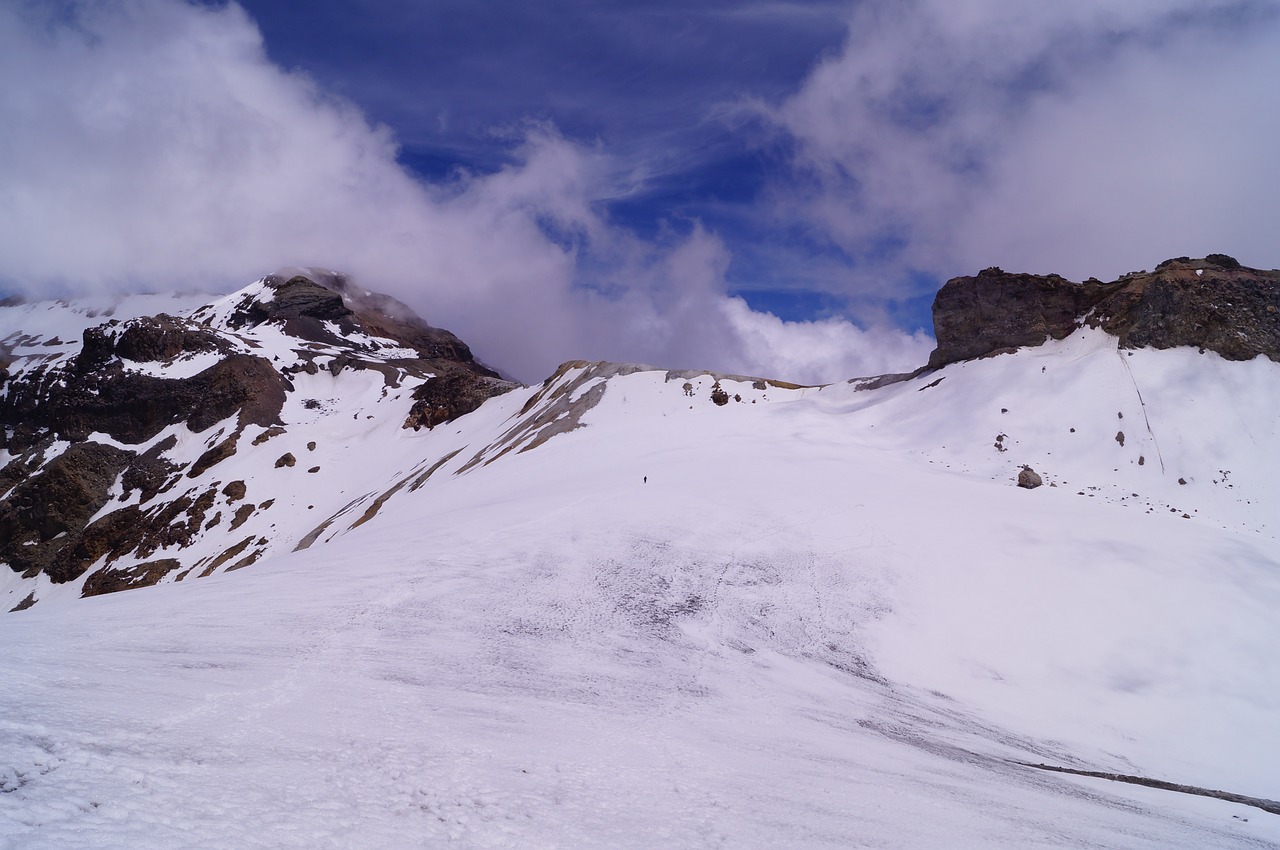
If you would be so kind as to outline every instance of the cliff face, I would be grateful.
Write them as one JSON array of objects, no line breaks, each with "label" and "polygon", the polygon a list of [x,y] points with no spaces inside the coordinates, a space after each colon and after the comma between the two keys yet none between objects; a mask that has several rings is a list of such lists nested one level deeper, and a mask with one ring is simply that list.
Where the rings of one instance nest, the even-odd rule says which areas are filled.
[{"label": "cliff face", "polygon": [[1013,274],[991,267],[974,276],[952,278],[939,292],[932,307],[937,345],[929,360],[929,368],[1063,338],[1080,326],[1097,327],[1119,338],[1121,348],[1192,346],[1215,352],[1229,360],[1247,360],[1261,354],[1280,362],[1280,271],[1247,268],[1225,255],[1214,254],[1202,259],[1179,258],[1162,262],[1154,271],[1129,274],[1107,284],[1094,279],[1078,284],[1056,275]]}]

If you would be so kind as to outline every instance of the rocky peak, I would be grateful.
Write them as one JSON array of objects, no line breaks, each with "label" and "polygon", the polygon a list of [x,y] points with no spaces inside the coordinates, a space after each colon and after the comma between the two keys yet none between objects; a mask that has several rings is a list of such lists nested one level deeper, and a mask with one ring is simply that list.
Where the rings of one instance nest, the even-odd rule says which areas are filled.
[{"label": "rocky peak", "polygon": [[[361,289],[339,274],[310,270],[305,274],[270,276],[222,300],[177,311],[73,327],[76,304],[50,304],[40,315],[68,314],[59,337],[32,331],[19,319],[0,323],[11,331],[0,342],[0,563],[31,580],[43,575],[56,584],[85,579],[84,595],[153,584],[175,571],[180,578],[200,564],[201,575],[247,565],[276,545],[271,519],[255,519],[283,494],[299,499],[318,479],[276,477],[266,486],[244,470],[280,469],[281,443],[309,453],[333,435],[336,421],[359,423],[345,428],[430,428],[471,412],[487,399],[516,387],[476,361],[468,347],[450,332],[430,326],[397,300]],[[304,476],[320,474],[320,464],[305,467]],[[31,315],[19,308],[2,319]],[[238,478],[223,488],[233,466]]]},{"label": "rocky peak", "polygon": [[[432,360],[440,359],[475,365],[480,372],[496,378],[496,373],[475,363],[469,347],[449,331],[429,325],[403,303],[389,296],[361,289],[342,274],[309,269],[307,274],[273,275],[264,278],[260,288],[248,290],[235,305],[225,323],[233,330],[253,328],[265,323],[274,323],[292,337],[329,345],[341,344],[352,346],[352,336],[364,336],[391,341],[415,351],[417,357]],[[196,319],[205,315],[197,310]]]},{"label": "rocky peak", "polygon": [[1260,354],[1280,361],[1280,272],[1247,268],[1228,255],[1212,254],[1202,259],[1182,257],[1161,262],[1154,270],[1129,273],[1109,283],[1093,279],[1077,284],[1059,276],[1010,273],[994,268],[948,281],[935,298],[933,313],[937,346],[929,359],[929,368],[1063,338],[1081,326],[1097,327],[1119,338],[1121,348],[1192,346],[1217,353],[1229,360],[1248,360]]}]

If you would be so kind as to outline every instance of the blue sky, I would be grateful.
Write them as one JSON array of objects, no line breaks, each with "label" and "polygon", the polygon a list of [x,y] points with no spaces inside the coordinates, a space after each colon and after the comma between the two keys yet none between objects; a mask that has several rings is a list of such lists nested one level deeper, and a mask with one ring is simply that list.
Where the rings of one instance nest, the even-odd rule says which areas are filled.
[{"label": "blue sky", "polygon": [[[754,306],[791,320],[841,313],[846,307],[838,289],[805,271],[816,253],[835,249],[802,228],[783,234],[756,209],[772,175],[784,170],[790,153],[787,139],[764,126],[748,104],[780,102],[797,90],[820,57],[836,55],[845,40],[848,2],[767,3],[715,2],[692,7],[686,2],[569,2],[484,4],[471,2],[381,3],[324,2],[304,5],[249,0],[243,4],[262,29],[270,57],[284,67],[301,69],[329,89],[359,104],[372,120],[393,126],[400,144],[399,161],[425,181],[446,181],[453,170],[494,171],[513,162],[511,140],[526,122],[544,122],[575,143],[609,152],[620,180],[619,195],[600,201],[610,220],[649,239],[669,229],[687,231],[698,220],[734,245],[728,274],[731,289]],[[927,329],[931,291],[917,293],[898,314],[906,323]]]},{"label": "blue sky", "polygon": [[844,2],[440,2],[190,3],[179,0],[48,1],[0,4],[0,72],[19,83],[0,93],[0,286],[34,295],[94,289],[235,288],[286,265],[335,267],[408,302],[434,323],[458,331],[486,360],[525,380],[538,380],[565,358],[613,359],[824,381],[919,366],[930,348],[928,305],[943,280],[988,266],[1105,279],[1182,254],[1231,253],[1249,265],[1280,266],[1273,230],[1280,219],[1280,4],[1271,0],[1087,0],[1059,7],[1013,0],[848,0]]}]

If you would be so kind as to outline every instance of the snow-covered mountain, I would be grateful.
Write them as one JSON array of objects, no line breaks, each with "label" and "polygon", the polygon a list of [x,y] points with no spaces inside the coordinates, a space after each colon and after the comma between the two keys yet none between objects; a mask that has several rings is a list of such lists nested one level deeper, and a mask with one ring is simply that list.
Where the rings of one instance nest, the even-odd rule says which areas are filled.
[{"label": "snow-covered mountain", "polygon": [[[709,847],[1267,847],[1280,845],[1280,652],[1280,345],[1280,273],[1244,269],[1223,256],[1176,260],[1106,285],[989,271],[948,282],[935,305],[939,350],[920,372],[810,388],[757,378],[570,362],[537,387],[517,387],[475,362],[461,341],[328,274],[266,279],[215,303],[155,297],[124,300],[107,326],[102,304],[27,304],[0,308],[4,377],[0,526],[0,628],[0,843],[18,847],[408,847]],[[1233,801],[1028,766],[1033,764],[1225,791]]]}]

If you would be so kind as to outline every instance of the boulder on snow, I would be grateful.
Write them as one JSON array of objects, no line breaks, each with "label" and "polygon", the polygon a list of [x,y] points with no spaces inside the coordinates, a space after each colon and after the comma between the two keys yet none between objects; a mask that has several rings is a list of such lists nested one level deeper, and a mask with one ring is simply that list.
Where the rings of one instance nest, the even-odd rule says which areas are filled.
[{"label": "boulder on snow", "polygon": [[1043,485],[1042,477],[1034,471],[1031,467],[1024,465],[1018,475],[1017,486],[1026,489],[1034,489]]}]

